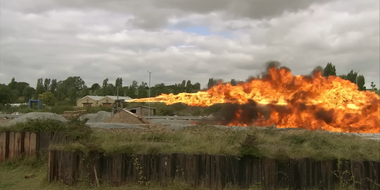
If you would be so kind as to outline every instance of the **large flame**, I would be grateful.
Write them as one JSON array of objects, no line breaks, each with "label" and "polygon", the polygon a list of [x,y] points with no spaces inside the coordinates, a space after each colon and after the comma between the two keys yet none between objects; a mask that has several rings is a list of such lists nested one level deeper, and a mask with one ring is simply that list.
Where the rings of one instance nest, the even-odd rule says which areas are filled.
[{"label": "large flame", "polygon": [[[358,91],[356,84],[350,82],[335,76],[323,77],[319,71],[314,71],[313,76],[293,76],[289,69],[273,67],[268,70],[268,74],[261,79],[255,79],[246,83],[241,83],[236,86],[229,84],[220,84],[211,88],[207,91],[203,91],[196,93],[181,93],[177,95],[169,94],[163,94],[153,98],[149,98],[130,100],[127,102],[162,102],[166,104],[183,103],[193,106],[209,106],[219,103],[228,103],[245,104],[252,100],[260,104],[268,105],[270,110],[270,116],[266,120],[263,116],[259,119],[249,121],[241,121],[241,111],[235,112],[234,119],[227,125],[242,126],[248,126],[253,125],[268,126],[273,124],[280,128],[304,128],[312,130],[325,130],[335,132],[380,133],[379,107],[380,97],[373,92],[365,91]],[[275,109],[280,106],[286,109]]]}]

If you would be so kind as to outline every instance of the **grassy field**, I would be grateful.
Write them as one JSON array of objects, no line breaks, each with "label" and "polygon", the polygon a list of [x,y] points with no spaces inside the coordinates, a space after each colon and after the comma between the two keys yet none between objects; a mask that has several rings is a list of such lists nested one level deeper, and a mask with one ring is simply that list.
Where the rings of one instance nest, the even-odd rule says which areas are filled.
[{"label": "grassy field", "polygon": [[298,158],[312,158],[316,160],[326,160],[339,158],[344,159],[380,161],[380,145],[379,141],[365,139],[361,137],[351,134],[334,133],[319,131],[297,130],[280,130],[273,128],[261,128],[251,127],[244,130],[239,130],[232,128],[219,128],[209,125],[203,125],[191,126],[178,130],[168,130],[166,127],[159,124],[150,124],[146,129],[105,129],[91,128],[85,124],[85,121],[73,120],[67,123],[51,120],[29,120],[28,122],[17,124],[8,128],[0,128],[0,131],[8,130],[19,131],[29,131],[33,132],[44,131],[60,131],[65,133],[69,140],[69,142],[62,144],[51,145],[50,149],[55,149],[75,151],[88,151],[93,150],[110,153],[149,154],[172,153],[204,154],[225,155],[234,155],[238,156],[249,155],[271,158],[285,159]]},{"label": "grassy field", "polygon": [[[111,187],[106,185],[102,185],[99,187],[93,187],[89,185],[84,183],[80,183],[74,186],[67,186],[62,184],[58,182],[52,183],[47,183],[47,169],[46,162],[42,160],[32,159],[28,159],[22,161],[10,162],[8,161],[0,164],[0,189],[3,190],[59,190],[91,190],[95,189],[102,190],[142,190],[146,189],[157,190],[190,190],[194,189],[187,185],[179,182],[174,182],[170,185],[166,187],[163,187],[156,184],[144,185],[131,185],[120,187]],[[353,190],[354,188],[345,187],[341,188],[337,187],[336,190]],[[252,187],[247,190],[260,190],[263,188],[256,187]],[[240,190],[236,187],[234,188],[227,188],[227,190]],[[35,177],[29,178],[25,178],[25,176],[30,176],[32,175]],[[201,190],[204,188],[196,188],[196,190]],[[319,190],[317,189],[309,189],[312,190]],[[281,190],[287,190],[286,188]]]},{"label": "grassy field", "polygon": [[[234,155],[251,155],[281,159],[296,158],[312,158],[319,160],[338,158],[347,159],[380,161],[379,141],[367,140],[354,135],[341,134],[318,131],[294,130],[277,130],[273,128],[249,128],[245,130],[238,130],[230,128],[219,128],[208,125],[191,126],[180,130],[171,131],[160,125],[151,125],[145,129],[92,129],[82,121],[73,120],[65,124],[60,122],[49,120],[31,120],[25,123],[18,124],[5,130],[22,131],[60,131],[66,133],[71,142],[66,144],[50,146],[53,149],[80,150],[84,151],[97,150],[109,153],[128,153],[132,154],[145,153],[153,154],[168,153],[176,153]],[[16,190],[21,189],[40,189],[44,190],[73,189],[85,190],[95,188],[81,182],[72,188],[59,183],[47,183],[47,171],[46,160],[27,159],[27,160],[12,162],[8,161],[0,164],[0,189]],[[156,184],[152,184],[148,186],[131,186],[116,188],[109,187],[104,185],[95,189],[127,189],[133,190],[144,189],[194,189],[184,184],[176,182],[169,186],[164,188]],[[28,175],[34,175],[33,179],[24,177]],[[258,190],[261,188],[251,187],[252,190]],[[335,189],[349,189],[345,187]]]},{"label": "grassy field", "polygon": [[380,161],[380,145],[378,141],[364,139],[354,135],[341,134],[318,131],[296,130],[291,130],[283,131],[270,128],[265,129],[251,128],[247,130],[238,130],[230,128],[219,128],[207,125],[193,126],[174,131],[166,129],[159,125],[152,125],[145,130],[137,129],[93,129],[90,133],[86,135],[86,140],[77,141],[72,143],[50,147],[56,149],[88,151],[89,150],[97,150],[109,153],[150,154],[169,153],[209,154],[224,155],[250,155],[263,157],[283,159],[296,158],[312,158],[316,160],[325,160],[337,158],[346,159]]}]

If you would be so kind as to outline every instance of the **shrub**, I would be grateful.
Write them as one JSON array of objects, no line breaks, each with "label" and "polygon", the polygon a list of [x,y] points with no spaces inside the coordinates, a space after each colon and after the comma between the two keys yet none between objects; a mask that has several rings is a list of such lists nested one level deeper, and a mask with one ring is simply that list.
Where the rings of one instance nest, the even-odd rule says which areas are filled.
[{"label": "shrub", "polygon": [[82,121],[76,118],[72,118],[67,124],[67,127],[65,131],[67,136],[68,141],[69,140],[78,141],[87,141],[89,138],[92,132],[90,126],[86,125],[87,119]]},{"label": "shrub", "polygon": [[240,143],[240,154],[244,156],[245,155],[257,156],[261,156],[260,149],[259,151],[257,139],[254,134],[248,134],[244,140]]},{"label": "shrub", "polygon": [[12,126],[8,128],[0,128],[0,130],[5,131],[14,131],[33,132],[46,132],[61,131],[65,131],[66,129],[65,123],[62,122],[57,120],[49,119],[27,119],[27,122],[17,123]]}]

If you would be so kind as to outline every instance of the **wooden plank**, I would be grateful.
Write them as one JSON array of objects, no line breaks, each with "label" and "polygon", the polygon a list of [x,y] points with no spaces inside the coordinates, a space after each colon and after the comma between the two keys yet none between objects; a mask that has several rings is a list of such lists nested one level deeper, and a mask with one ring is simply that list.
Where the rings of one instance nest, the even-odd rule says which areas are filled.
[{"label": "wooden plank", "polygon": [[222,181],[221,170],[221,163],[220,159],[221,160],[219,155],[216,155],[215,158],[215,176],[216,184],[215,184],[217,189],[221,189],[222,188],[222,184],[221,179]]},{"label": "wooden plank", "polygon": [[9,140],[8,153],[9,153],[8,157],[9,159],[13,159],[15,157],[14,155],[15,139],[15,134],[14,132],[10,132],[9,135]]},{"label": "wooden plank", "polygon": [[210,157],[210,174],[209,172],[210,180],[210,187],[214,189],[215,189],[217,185],[216,184],[217,181],[216,176],[216,156],[212,155]]},{"label": "wooden plank", "polygon": [[52,157],[53,151],[51,151],[53,150],[49,151],[48,156],[48,163],[46,164],[48,164],[47,168],[48,166],[47,178],[48,182],[52,182],[53,181],[52,178],[53,174],[52,169],[52,161],[53,163]]},{"label": "wooden plank", "polygon": [[7,145],[7,133],[5,132],[1,132],[0,135],[0,163],[5,161],[7,157],[6,154],[8,148]]},{"label": "wooden plank", "polygon": [[380,162],[371,162],[370,165],[369,170],[370,170],[369,174],[370,184],[370,188],[374,190],[380,190],[380,186],[377,184],[380,184]]},{"label": "wooden plank", "polygon": [[187,178],[186,180],[188,184],[192,187],[197,187],[199,183],[198,182],[198,167],[197,169],[198,163],[198,156],[196,155],[186,155],[186,164]]},{"label": "wooden plank", "polygon": [[230,156],[228,157],[226,157],[226,175],[227,183],[231,183],[229,184],[233,185],[239,184],[239,161],[235,158],[237,157]]},{"label": "wooden plank", "polygon": [[112,175],[111,173],[112,179],[112,185],[115,186],[120,186],[122,184],[121,173],[121,166],[120,168],[122,161],[122,155],[120,154],[118,155],[113,156],[112,167]]},{"label": "wooden plank", "polygon": [[[169,184],[173,178],[178,179],[185,179],[189,185],[193,187],[208,186],[214,189],[220,189],[224,188],[230,184],[233,185],[250,186],[260,182],[263,187],[267,189],[278,189],[282,188],[299,189],[314,188],[333,189],[335,184],[333,172],[337,169],[334,165],[337,161],[328,161],[318,162],[307,159],[300,160],[278,161],[269,158],[263,159],[251,157],[244,157],[239,160],[233,156],[195,155],[185,155],[181,154],[152,156],[153,155],[137,155],[138,163],[140,165],[138,169],[133,165],[134,161],[129,155],[116,155],[102,156],[102,162],[94,161],[97,154],[93,154],[89,160],[93,157],[90,172],[90,181],[95,185],[93,168],[95,165],[99,181],[103,183],[112,182],[111,186],[120,186],[131,183],[153,181],[157,177],[158,181],[163,185]],[[60,151],[49,151],[48,158],[48,181],[63,181],[65,184],[72,185],[77,182],[81,163],[79,163],[79,155],[75,153]],[[357,189],[380,190],[374,183],[365,182],[367,178],[373,182],[377,182],[379,177],[380,162],[355,162],[344,162],[342,171],[352,170],[352,176],[358,181],[364,182]],[[181,172],[176,171],[181,168],[183,168]],[[95,163],[102,163],[98,165]]]},{"label": "wooden plank", "polygon": [[209,162],[210,156],[208,155],[200,155],[199,170],[199,186],[201,187],[205,187],[209,188],[210,186],[210,176],[209,178],[210,172],[210,166]]},{"label": "wooden plank", "polygon": [[277,162],[276,170],[275,187],[278,188],[282,188],[289,187],[289,161],[282,160]]},{"label": "wooden plank", "polygon": [[34,157],[36,156],[37,146],[37,137],[36,133],[32,132],[33,133],[29,133],[29,155],[30,157]]},{"label": "wooden plank", "polygon": [[160,184],[164,185],[164,186],[168,185],[171,181],[171,177],[172,177],[171,173],[172,169],[171,167],[172,165],[172,161],[171,156],[167,155],[161,155],[160,164]]},{"label": "wooden plank", "polygon": [[[159,156],[155,155],[151,155],[149,159],[149,170],[150,175],[147,179],[153,182],[158,182],[159,180]],[[175,166],[176,172],[178,172],[173,175],[180,175],[179,172],[181,171],[178,171],[176,166],[178,166],[174,158],[172,161]],[[173,155],[173,157],[176,157],[176,155]]]},{"label": "wooden plank", "polygon": [[45,155],[43,154],[47,154],[48,148],[49,147],[52,134],[49,132],[39,132],[37,138],[37,148],[38,154]]},{"label": "wooden plank", "polygon": [[126,182],[127,184],[132,183],[133,183],[134,167],[135,169],[134,165],[134,161],[132,157],[131,156],[127,156],[123,159],[125,159],[125,164],[126,162],[125,168],[126,166],[125,170]]},{"label": "wooden plank", "polygon": [[30,134],[29,132],[25,132],[24,135],[23,152],[24,150],[23,154],[24,152],[24,157],[30,157]]},{"label": "wooden plank", "polygon": [[14,157],[17,158],[21,158],[22,156],[22,133],[20,132],[15,132],[15,138],[14,136],[15,141],[14,148]]},{"label": "wooden plank", "polygon": [[184,154],[175,154],[175,162],[174,160],[176,167],[176,172],[175,176],[176,180],[183,182],[186,182],[187,171],[186,168],[186,158]]}]

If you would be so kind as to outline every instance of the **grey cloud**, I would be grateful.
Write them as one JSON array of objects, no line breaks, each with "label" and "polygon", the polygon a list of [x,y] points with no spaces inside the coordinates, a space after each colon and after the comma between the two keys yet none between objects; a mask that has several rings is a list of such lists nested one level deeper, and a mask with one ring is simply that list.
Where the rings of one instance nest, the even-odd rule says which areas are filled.
[{"label": "grey cloud", "polygon": [[[372,80],[378,84],[379,38],[378,18],[373,14],[379,11],[368,6],[372,3],[359,3],[364,11],[340,12],[339,5],[354,6],[359,2],[351,0],[349,5],[342,1],[328,3],[321,6],[312,3],[324,3],[324,1],[306,1],[296,4],[292,1],[238,1],[234,4],[209,1],[186,1],[162,0],[160,5],[148,0],[134,1],[125,1],[121,4],[114,1],[91,1],[91,5],[87,5],[90,1],[36,1],[33,5],[28,1],[21,0],[16,3],[12,1],[2,1],[1,13],[0,54],[0,83],[8,83],[13,76],[19,81],[27,81],[34,86],[38,77],[56,78],[62,80],[70,76],[81,76],[89,86],[96,82],[101,83],[104,78],[109,78],[112,84],[117,77],[122,77],[126,86],[133,80],[148,82],[148,70],[153,71],[153,85],[161,82],[172,84],[187,79],[205,85],[209,77],[221,78],[228,82],[231,78],[242,80],[260,73],[265,70],[265,63],[269,60],[277,60],[291,69],[294,74],[307,74],[318,65],[325,66],[328,61],[336,65],[338,74],[345,74],[353,68],[366,76],[367,86]],[[205,36],[161,28],[173,14],[179,27],[194,26],[200,25],[209,27],[211,31],[223,31],[232,32],[232,36],[212,35]],[[270,5],[277,2],[276,6]],[[309,8],[311,10],[299,10]]]},{"label": "grey cloud", "polygon": [[280,0],[237,0],[233,1],[223,0],[191,0],[162,0],[158,1],[154,0],[135,0],[127,1],[111,0],[107,1],[99,0],[85,0],[81,1],[71,0],[42,0],[36,1],[32,4],[25,0],[16,1],[8,1],[2,0],[4,7],[25,12],[41,13],[48,10],[65,8],[78,10],[85,9],[96,9],[107,10],[111,12],[128,13],[135,15],[135,18],[125,20],[127,25],[149,29],[161,28],[166,25],[167,18],[173,15],[180,16],[192,13],[196,13],[205,14],[219,11],[224,12],[232,18],[237,18],[246,17],[254,19],[272,18],[280,15],[286,12],[294,12],[308,8],[311,4],[319,3],[332,2],[327,0],[292,0],[288,1]]}]

